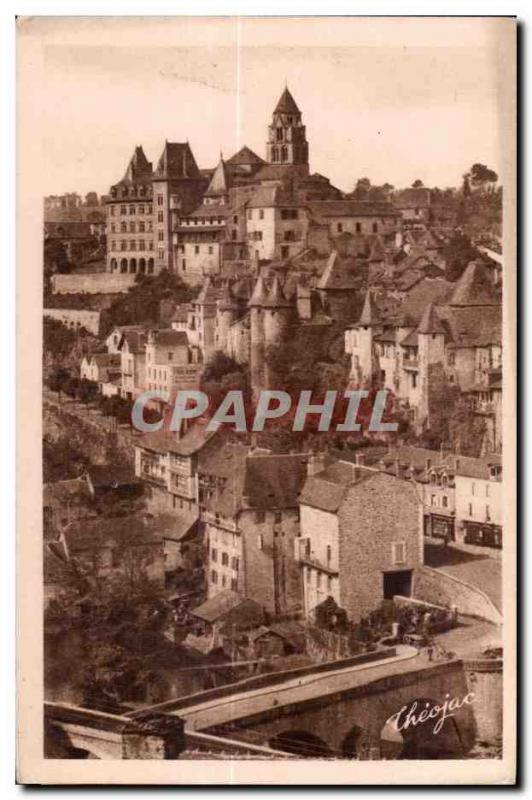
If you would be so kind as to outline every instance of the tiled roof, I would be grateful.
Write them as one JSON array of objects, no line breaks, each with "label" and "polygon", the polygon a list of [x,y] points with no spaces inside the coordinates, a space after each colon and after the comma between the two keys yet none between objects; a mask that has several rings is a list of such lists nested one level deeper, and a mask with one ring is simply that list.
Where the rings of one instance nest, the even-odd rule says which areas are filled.
[{"label": "tiled roof", "polygon": [[438,316],[433,303],[431,303],[426,307],[417,330],[418,334],[444,334],[445,330]]},{"label": "tiled roof", "polygon": [[153,333],[154,343],[158,346],[171,347],[188,346],[188,339],[186,331],[178,331],[171,329],[167,330],[158,330]]},{"label": "tiled roof", "polygon": [[174,143],[166,142],[153,177],[157,179],[197,178],[201,176],[192,152],[188,143]]},{"label": "tiled roof", "polygon": [[97,366],[102,367],[112,367],[114,366],[119,367],[121,363],[121,359],[120,354],[96,353],[89,357],[89,362],[93,361]]},{"label": "tiled roof", "polygon": [[295,199],[292,194],[283,187],[278,185],[268,185],[258,187],[253,194],[248,204],[248,208],[274,207],[287,206],[293,206],[297,204]]},{"label": "tiled roof", "polygon": [[438,314],[446,326],[450,337],[450,344],[459,347],[482,347],[493,344],[502,344],[502,306],[471,306],[459,307],[448,305],[438,306]]},{"label": "tiled roof", "polygon": [[208,187],[204,195],[209,197],[223,195],[227,194],[232,182],[232,179],[230,174],[222,157],[221,158],[214,172]]},{"label": "tiled roof", "polygon": [[142,146],[137,146],[131,158],[124,176],[119,183],[145,183],[151,181],[153,172],[152,163],[148,161],[143,150]]},{"label": "tiled roof", "polygon": [[379,325],[381,322],[380,314],[370,291],[368,290],[365,297],[364,304],[360,318],[358,322],[358,326],[368,326]]},{"label": "tiled roof", "polygon": [[145,352],[145,346],[147,339],[147,333],[143,331],[129,330],[124,332],[124,338],[127,343],[129,351],[133,353],[142,354]]},{"label": "tiled roof", "polygon": [[360,281],[360,275],[356,275],[356,260],[353,258],[340,257],[337,251],[333,250],[329,256],[325,269],[320,278],[317,285],[317,289],[330,290],[349,290],[358,288]]},{"label": "tiled roof", "polygon": [[253,601],[248,599],[237,593],[230,590],[224,590],[206,601],[201,605],[190,612],[192,615],[210,623],[216,622],[242,606],[246,605],[259,611],[261,610],[259,605]]},{"label": "tiled roof", "polygon": [[479,260],[474,260],[469,263],[464,272],[456,284],[456,287],[448,303],[453,306],[473,306],[500,305],[500,299],[494,290],[487,273],[485,264]]},{"label": "tiled roof", "polygon": [[299,171],[296,166],[289,164],[266,164],[254,175],[254,182],[265,181],[283,181],[292,178],[297,178],[299,175]]},{"label": "tiled roof", "polygon": [[374,474],[373,472],[349,462],[339,461],[330,465],[324,470],[308,478],[300,495],[300,503],[332,513],[336,513],[340,507],[350,487]]},{"label": "tiled roof", "polygon": [[265,164],[264,160],[257,155],[247,146],[243,146],[240,150],[229,159],[226,163],[233,166],[252,165]]}]

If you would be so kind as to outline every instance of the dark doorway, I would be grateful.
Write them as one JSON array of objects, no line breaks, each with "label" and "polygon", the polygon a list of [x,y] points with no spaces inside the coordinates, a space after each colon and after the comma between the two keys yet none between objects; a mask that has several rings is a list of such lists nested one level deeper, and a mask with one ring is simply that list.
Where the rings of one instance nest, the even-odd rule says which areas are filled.
[{"label": "dark doorway", "polygon": [[393,599],[393,595],[399,595],[407,597],[411,597],[412,570],[403,570],[383,573],[383,595],[384,599]]}]

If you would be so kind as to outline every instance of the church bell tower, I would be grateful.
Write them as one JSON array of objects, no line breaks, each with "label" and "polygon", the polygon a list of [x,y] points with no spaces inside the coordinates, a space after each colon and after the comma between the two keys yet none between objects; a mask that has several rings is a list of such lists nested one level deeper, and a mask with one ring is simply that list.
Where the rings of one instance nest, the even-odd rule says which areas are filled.
[{"label": "church bell tower", "polygon": [[309,170],[308,157],[308,143],[306,139],[306,129],[302,122],[302,115],[294,99],[286,87],[273,113],[272,122],[268,129],[267,156],[268,162],[273,165],[296,166],[301,173],[308,175]]}]

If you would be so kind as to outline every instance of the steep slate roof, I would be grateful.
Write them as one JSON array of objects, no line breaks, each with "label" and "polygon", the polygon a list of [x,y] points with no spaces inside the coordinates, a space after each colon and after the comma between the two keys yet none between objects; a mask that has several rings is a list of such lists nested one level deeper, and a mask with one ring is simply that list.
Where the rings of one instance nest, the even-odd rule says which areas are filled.
[{"label": "steep slate roof", "polygon": [[143,150],[142,146],[136,146],[123,178],[119,183],[146,183],[151,181],[153,172],[152,163],[148,161]]},{"label": "steep slate roof", "polygon": [[263,307],[268,308],[273,308],[290,307],[291,303],[285,296],[281,287],[278,277],[275,275],[270,289],[263,304]]},{"label": "steep slate roof", "polygon": [[427,481],[430,470],[444,470],[450,474],[483,479],[490,479],[490,465],[501,465],[501,455],[493,454],[480,458],[465,456],[447,451],[432,450],[424,448],[409,446],[400,446],[389,451],[381,458],[380,467],[387,471],[393,472],[397,463],[403,467],[411,467],[417,480]]},{"label": "steep slate roof", "polygon": [[93,362],[100,367],[120,367],[121,361],[120,354],[98,353],[94,353],[93,355],[89,356],[87,360],[90,362]]},{"label": "steep slate roof", "polygon": [[193,302],[199,305],[215,305],[220,295],[220,290],[214,286],[209,275],[205,280],[198,296]]},{"label": "steep slate roof", "polygon": [[317,284],[317,289],[328,290],[350,290],[358,288],[360,280],[358,276],[354,274],[355,259],[351,258],[341,258],[335,249],[329,255],[326,266]]},{"label": "steep slate roof", "polygon": [[257,208],[287,206],[295,206],[297,203],[293,195],[282,186],[276,185],[265,185],[257,188],[254,192],[248,204],[248,208]]},{"label": "steep slate roof", "polygon": [[247,146],[244,146],[226,162],[229,165],[236,166],[265,164],[264,160],[257,155]]},{"label": "steep slate roof", "polygon": [[274,113],[293,114],[299,115],[300,111],[293,97],[286,86],[275,108]]},{"label": "steep slate roof", "polygon": [[158,330],[153,332],[154,342],[157,346],[169,347],[188,346],[188,339],[186,331],[178,331],[171,329],[167,329],[163,330]]},{"label": "steep slate roof", "polygon": [[456,307],[445,305],[438,308],[439,317],[444,323],[449,331],[450,339],[449,346],[462,347],[482,347],[492,344],[502,344],[502,306],[482,306],[476,307],[472,306]]},{"label": "steep slate roof", "polygon": [[370,291],[368,289],[365,299],[364,304],[360,318],[357,324],[359,326],[372,326],[381,324],[381,317]]},{"label": "steep slate roof", "polygon": [[262,307],[267,298],[267,292],[264,280],[260,274],[256,282],[251,296],[248,302],[248,307],[253,307],[258,306]]},{"label": "steep slate roof", "polygon": [[139,354],[143,354],[145,351],[145,346],[147,339],[147,332],[143,331],[129,330],[124,332],[124,339],[128,346],[130,352]]},{"label": "steep slate roof", "polygon": [[209,185],[205,193],[206,197],[219,196],[227,194],[232,182],[230,174],[222,157],[220,160],[213,174]]},{"label": "steep slate roof", "polygon": [[435,310],[433,302],[426,307],[417,330],[418,334],[444,334],[445,330]]},{"label": "steep slate roof", "polygon": [[199,178],[201,176],[192,152],[188,143],[174,143],[166,142],[153,177],[159,179]]},{"label": "steep slate roof", "polygon": [[300,177],[300,172],[297,166],[290,164],[271,164],[267,163],[254,175],[254,182],[267,181],[283,181]]},{"label": "steep slate roof", "polygon": [[473,306],[500,305],[500,300],[493,290],[486,273],[486,269],[485,264],[478,260],[474,260],[469,263],[464,272],[456,284],[456,288],[448,302],[450,306]]},{"label": "steep slate roof", "polygon": [[298,497],[306,477],[308,458],[308,454],[280,454],[248,453],[244,447],[233,447],[230,459],[224,467],[231,470],[223,490],[214,497],[206,501],[206,507],[226,518],[230,518],[242,511],[253,509],[260,510],[294,508],[298,506]]}]

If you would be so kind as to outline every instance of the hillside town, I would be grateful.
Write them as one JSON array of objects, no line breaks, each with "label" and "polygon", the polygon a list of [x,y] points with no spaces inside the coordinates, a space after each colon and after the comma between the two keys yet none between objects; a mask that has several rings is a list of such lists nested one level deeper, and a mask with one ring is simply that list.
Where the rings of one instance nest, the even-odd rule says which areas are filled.
[{"label": "hillside town", "polygon": [[[286,86],[272,109],[264,108],[265,150],[260,156],[246,146],[206,167],[197,163],[192,142],[165,141],[158,162],[150,162],[141,143],[134,146],[122,176],[110,174],[108,193],[51,195],[44,200],[44,437],[43,546],[45,607],[46,699],[121,715],[243,680],[353,657],[368,658],[391,646],[415,646],[424,660],[501,658],[501,556],[504,544],[502,478],[502,190],[496,173],[485,164],[464,165],[463,182],[457,187],[426,187],[414,174],[411,186],[376,185],[353,174],[353,189],[345,193],[312,168],[312,151],[302,110]],[[318,405],[329,390],[388,391],[387,418],[397,421],[395,432],[321,431],[314,416],[300,432],[276,420],[259,432],[209,428],[204,417],[169,429],[167,412],[178,391],[188,389],[217,398],[236,388],[253,405],[262,390],[309,391]],[[462,757],[492,757],[500,752],[500,731],[480,736]],[[153,393],[143,414],[154,430],[142,433],[132,423],[132,405],[147,392]],[[380,758],[352,743],[342,758]],[[274,750],[304,754],[304,745],[277,741]],[[424,757],[421,744],[406,757]]]}]

